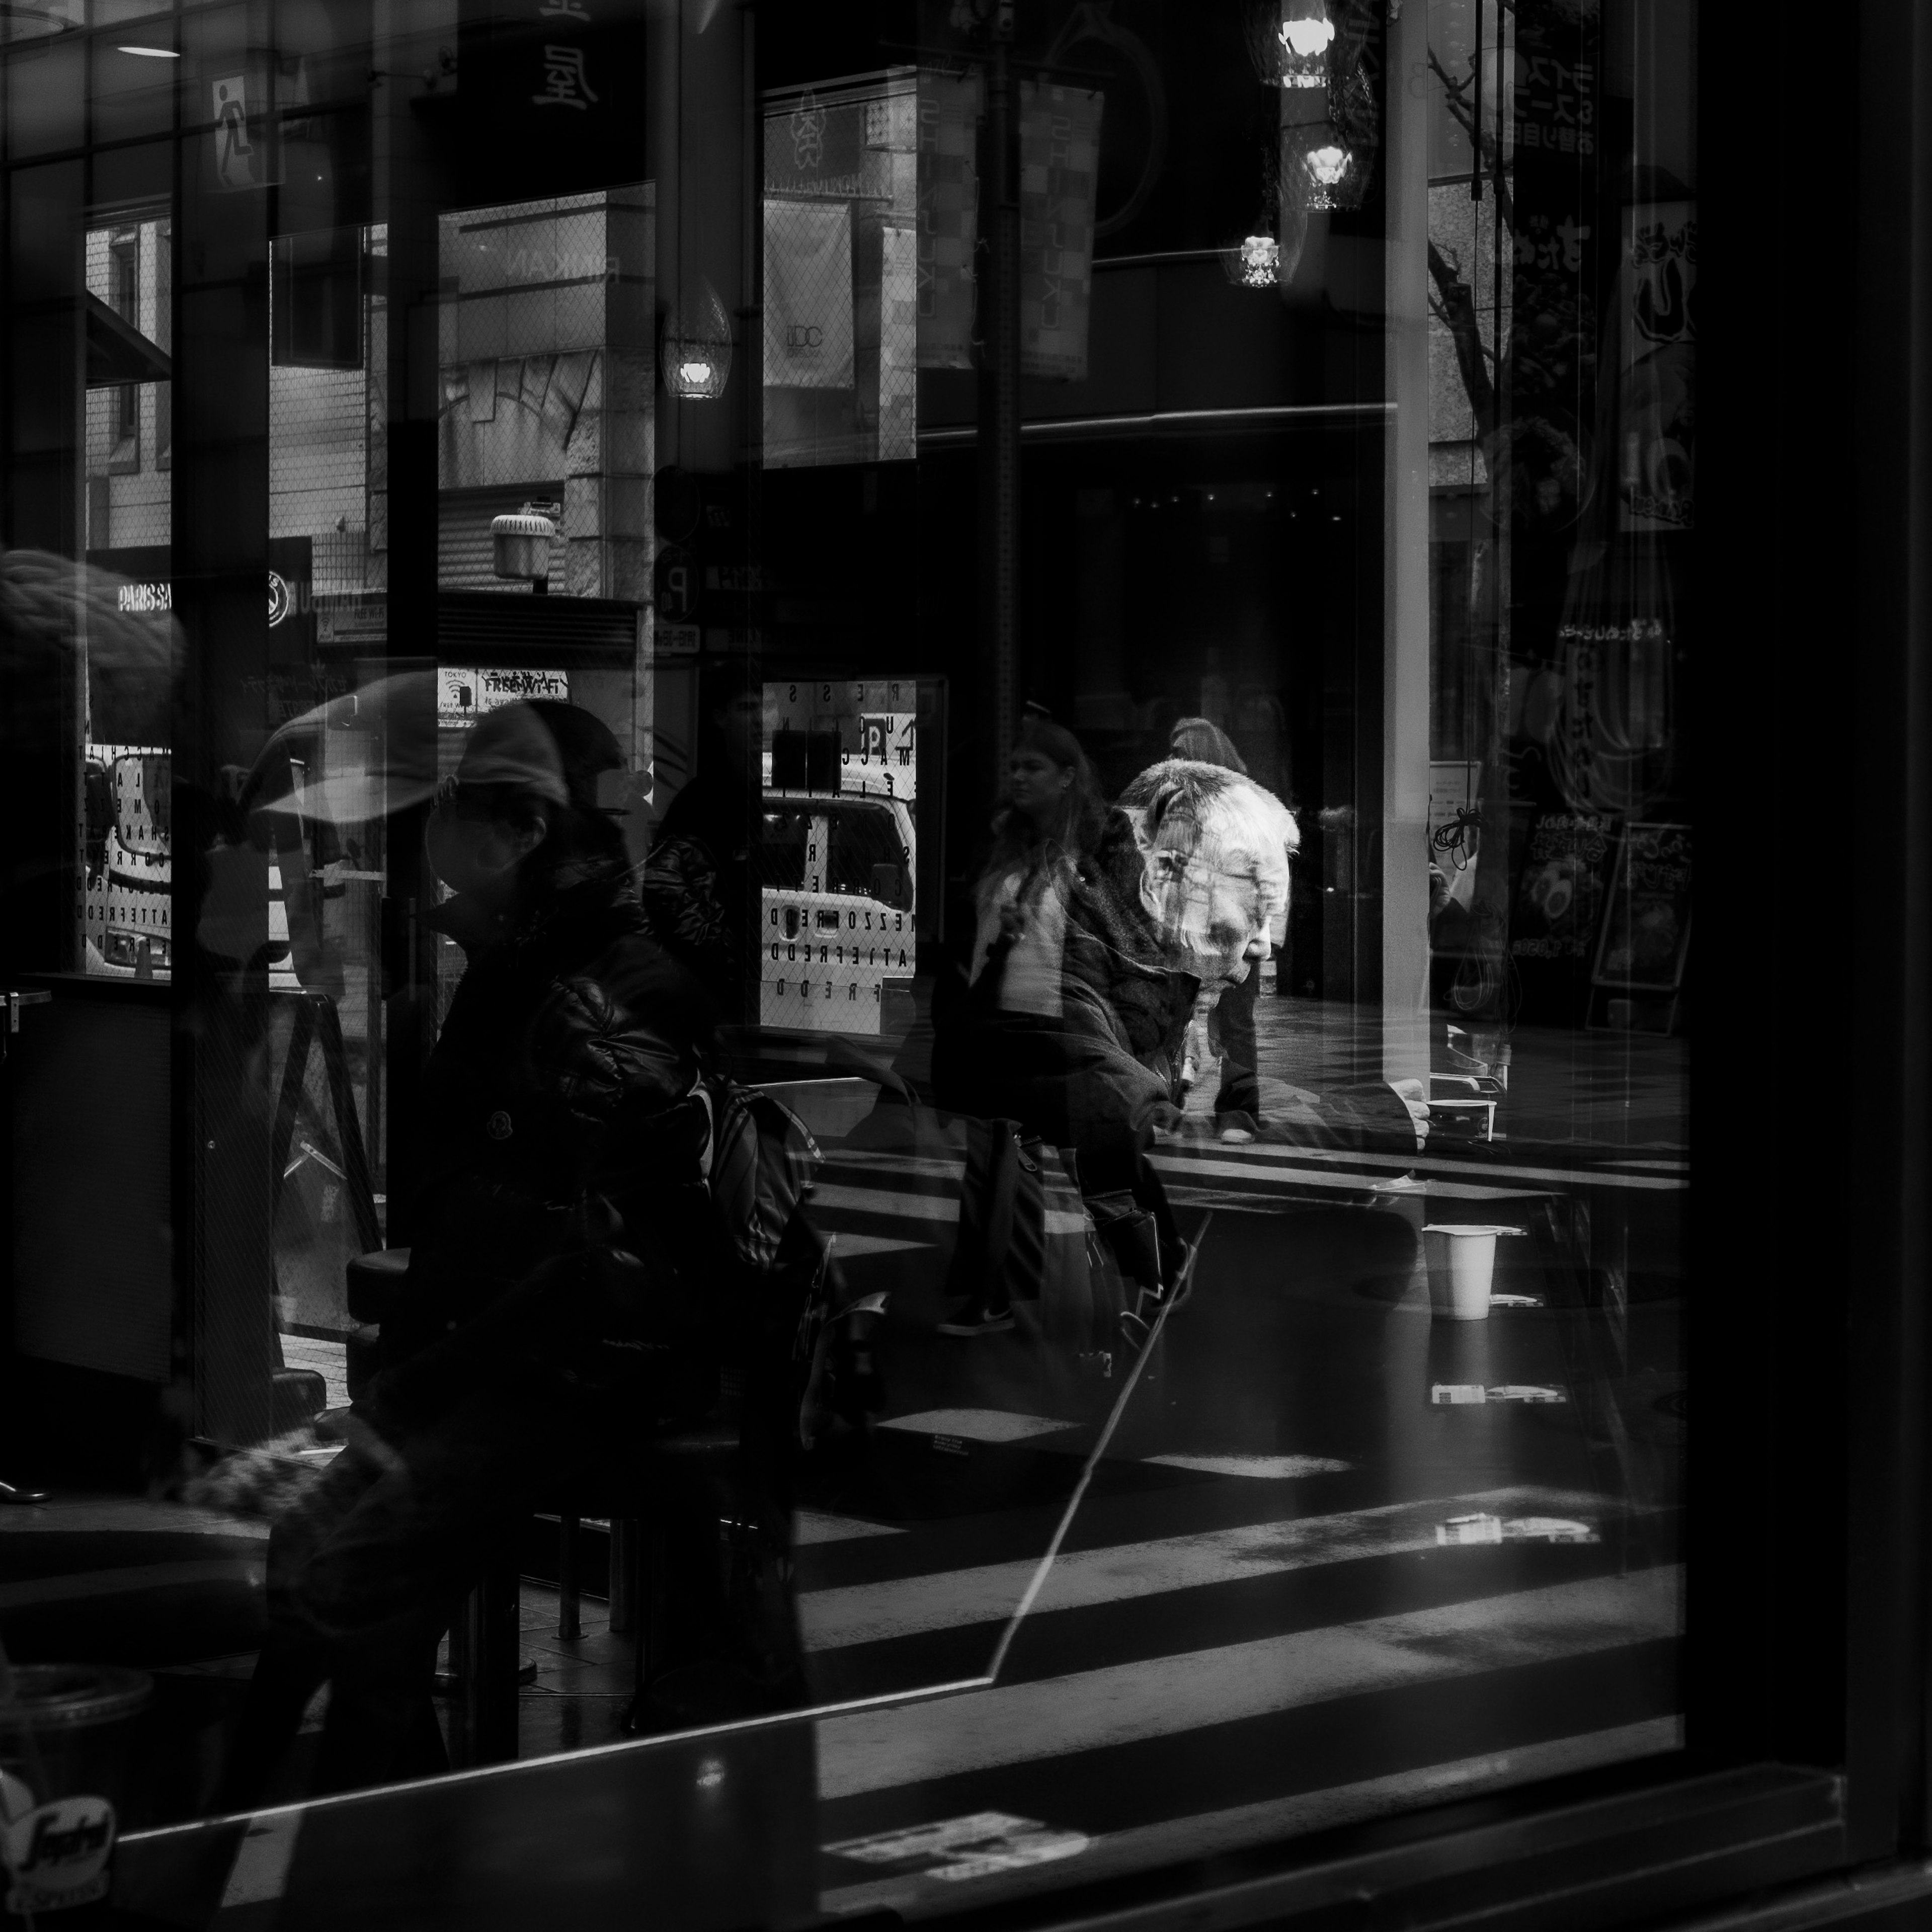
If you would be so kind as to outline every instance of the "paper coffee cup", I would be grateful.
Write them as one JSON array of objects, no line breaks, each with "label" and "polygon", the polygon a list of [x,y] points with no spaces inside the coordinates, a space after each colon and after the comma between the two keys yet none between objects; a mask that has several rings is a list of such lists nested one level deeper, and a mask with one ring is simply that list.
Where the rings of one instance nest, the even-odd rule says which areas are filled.
[{"label": "paper coffee cup", "polygon": [[10,1670],[12,1696],[0,1703],[0,1882],[6,1886],[6,1922],[22,1924],[24,1914],[50,1915],[92,1903],[106,1896],[117,1828],[117,1810],[134,1723],[149,1700],[152,1682],[142,1673],[113,1667],[20,1665]]},{"label": "paper coffee cup", "polygon": [[1430,1282],[1432,1312],[1436,1318],[1465,1322],[1484,1320],[1489,1313],[1498,1238],[1521,1234],[1520,1228],[1492,1225],[1428,1224],[1422,1230]]}]

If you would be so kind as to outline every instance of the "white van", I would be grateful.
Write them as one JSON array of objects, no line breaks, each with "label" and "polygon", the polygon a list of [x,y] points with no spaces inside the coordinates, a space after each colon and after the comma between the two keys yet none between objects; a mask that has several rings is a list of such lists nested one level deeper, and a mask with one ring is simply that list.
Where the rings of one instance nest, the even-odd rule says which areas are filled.
[{"label": "white van", "polygon": [[865,794],[819,795],[766,790],[755,860],[760,884],[760,1020],[766,1026],[875,1036],[881,1031],[889,992],[910,986],[916,962],[917,838],[910,806],[902,800]]}]

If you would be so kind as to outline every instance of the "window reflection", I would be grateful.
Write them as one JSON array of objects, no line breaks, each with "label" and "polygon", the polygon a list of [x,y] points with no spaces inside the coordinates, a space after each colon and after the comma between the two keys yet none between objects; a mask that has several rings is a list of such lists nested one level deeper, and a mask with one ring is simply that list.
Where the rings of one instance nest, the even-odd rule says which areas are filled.
[{"label": "window reflection", "polygon": [[1686,4],[1286,0],[1208,19],[1156,0],[1032,9],[910,8],[908,33],[722,9],[678,43],[612,4],[411,19],[376,37],[310,9],[232,62],[184,16],[182,64],[126,55],[181,110],[167,169],[141,181],[75,91],[136,32],[62,6],[6,14],[8,330],[20,394],[4,558],[10,968],[51,999],[8,1034],[17,1249],[0,1480],[45,1500],[0,1510],[0,1637],[22,1663],[136,1669],[154,1681],[124,1816],[142,1823],[812,1711],[830,1909],[980,1900],[1184,1848],[1189,1855],[1676,1748],[1692,909],[1697,206]]}]

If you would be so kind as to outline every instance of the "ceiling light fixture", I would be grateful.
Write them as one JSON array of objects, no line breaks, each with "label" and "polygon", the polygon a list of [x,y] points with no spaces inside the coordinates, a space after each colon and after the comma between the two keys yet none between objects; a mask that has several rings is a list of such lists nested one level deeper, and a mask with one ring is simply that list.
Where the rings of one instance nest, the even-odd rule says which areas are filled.
[{"label": "ceiling light fixture", "polygon": [[1327,88],[1329,80],[1328,56],[1336,37],[1335,25],[1329,16],[1325,0],[1283,0],[1277,32],[1277,81],[1286,89]]},{"label": "ceiling light fixture", "polygon": [[134,44],[122,44],[116,50],[123,53],[139,57],[160,59],[176,60],[181,58],[178,52],[161,47]]},{"label": "ceiling light fixture", "polygon": [[1280,260],[1280,243],[1274,236],[1264,232],[1254,232],[1226,252],[1224,260],[1229,279],[1239,286],[1259,289],[1275,286],[1279,278]]},{"label": "ceiling light fixture", "polygon": [[700,274],[672,317],[667,318],[662,337],[661,366],[664,387],[670,395],[685,400],[714,400],[724,394],[734,358],[730,322],[720,298],[708,280]]}]

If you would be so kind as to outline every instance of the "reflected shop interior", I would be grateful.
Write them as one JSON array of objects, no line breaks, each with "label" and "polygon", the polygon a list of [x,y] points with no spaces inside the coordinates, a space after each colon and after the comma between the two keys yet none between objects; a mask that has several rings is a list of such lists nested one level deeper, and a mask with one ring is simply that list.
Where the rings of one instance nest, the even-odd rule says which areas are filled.
[{"label": "reflected shop interior", "polygon": [[[712,0],[40,0],[2,8],[7,376],[0,583],[9,1171],[0,1439],[0,1632],[21,1698],[83,1702],[126,1841],[190,1820],[566,1754],[617,1780],[628,1744],[763,1719],[803,1742],[790,1804],[823,1908],[926,1912],[1646,1758],[1682,1745],[1682,1276],[1687,1234],[1696,225],[1693,0],[906,0],[724,8]],[[35,1792],[0,1702],[0,1765]]]}]

